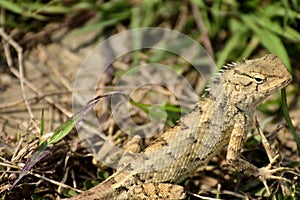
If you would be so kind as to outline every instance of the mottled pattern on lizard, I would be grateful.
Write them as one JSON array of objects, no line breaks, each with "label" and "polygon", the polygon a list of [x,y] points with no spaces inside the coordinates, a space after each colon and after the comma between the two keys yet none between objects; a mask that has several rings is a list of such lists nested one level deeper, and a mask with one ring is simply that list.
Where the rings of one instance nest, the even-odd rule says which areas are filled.
[{"label": "mottled pattern on lizard", "polygon": [[249,175],[262,176],[266,179],[271,178],[272,172],[269,173],[265,168],[258,168],[247,161],[240,158],[240,153],[243,146],[247,131],[252,124],[253,116],[256,106],[260,103],[267,97],[287,85],[292,80],[291,76],[279,58],[271,54],[269,54],[261,58],[252,60],[246,60],[241,63],[235,63],[224,67],[221,73],[214,79],[209,88],[192,111],[185,115],[178,123],[175,127],[169,129],[164,133],[140,154],[136,154],[127,153],[120,162],[120,167],[124,170],[119,170],[104,182],[72,199],[150,199],[181,199],[185,198],[184,188],[176,184],[184,180],[199,167],[204,166],[217,154],[221,152],[224,148],[228,146],[226,159],[229,164]]}]

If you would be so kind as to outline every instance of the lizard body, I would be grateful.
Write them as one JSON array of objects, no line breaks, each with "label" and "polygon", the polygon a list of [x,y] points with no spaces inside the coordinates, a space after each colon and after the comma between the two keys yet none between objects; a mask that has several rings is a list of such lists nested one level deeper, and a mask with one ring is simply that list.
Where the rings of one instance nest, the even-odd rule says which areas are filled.
[{"label": "lizard body", "polygon": [[292,79],[290,74],[282,63],[279,58],[271,54],[268,54],[262,58],[251,60],[247,60],[242,63],[235,64],[228,66],[215,78],[207,92],[203,95],[193,110],[181,118],[176,126],[167,130],[155,141],[139,154],[126,153],[120,162],[120,166],[123,170],[118,171],[105,181],[97,186],[75,197],[71,200],[86,199],[94,200],[100,199],[184,199],[185,195],[183,187],[176,184],[184,180],[199,167],[204,166],[217,154],[221,152],[228,145],[226,159],[229,164],[248,175],[263,176],[268,179],[272,174],[258,168],[247,161],[240,158],[240,153],[243,146],[247,131],[252,124],[253,116],[256,106],[260,103],[267,97],[287,85]]}]

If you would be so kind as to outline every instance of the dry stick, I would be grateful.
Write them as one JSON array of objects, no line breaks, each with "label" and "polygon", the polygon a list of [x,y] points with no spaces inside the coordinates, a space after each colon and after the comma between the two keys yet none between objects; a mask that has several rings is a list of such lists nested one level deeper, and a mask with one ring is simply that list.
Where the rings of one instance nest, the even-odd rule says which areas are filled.
[{"label": "dry stick", "polygon": [[[54,73],[58,79],[64,86],[69,92],[72,92],[72,87],[68,80],[65,79],[61,74],[58,69],[57,65],[49,59],[48,58],[45,51],[46,51],[44,47],[40,46],[38,46],[38,53],[39,57],[43,63],[51,69]],[[49,122],[51,128],[53,125],[53,108],[52,111],[50,113]]]},{"label": "dry stick", "polygon": [[11,161],[14,162],[16,157],[17,156],[19,151],[21,148],[21,146],[23,142],[24,138],[22,137],[21,137],[17,146],[15,149],[15,151],[12,157],[11,156]]},{"label": "dry stick", "polygon": [[[20,169],[19,167],[15,165],[2,162],[0,162],[0,166],[11,168]],[[1,180],[2,180],[2,179],[1,178]]]},{"label": "dry stick", "polygon": [[[247,196],[239,193],[226,190],[221,190],[219,191],[215,189],[211,189],[208,191],[214,194],[217,194],[219,192],[221,194],[230,195],[238,198],[245,199],[245,200],[250,199]],[[197,194],[189,193],[189,194],[199,198],[199,199],[210,200],[216,200],[220,198],[213,198],[204,196]]]},{"label": "dry stick", "polygon": [[261,137],[262,141],[262,143],[267,154],[269,161],[271,162],[273,161],[275,156],[276,156],[276,154],[274,150],[275,149],[272,149],[268,141],[260,127],[260,126],[256,117],[255,118],[255,125]]},{"label": "dry stick", "polygon": [[29,172],[30,174],[36,176],[36,177],[44,180],[56,185],[66,188],[71,189],[77,192],[81,193],[82,191],[67,185],[54,180],[48,178],[44,176],[42,176],[38,174],[31,172]]},{"label": "dry stick", "polygon": [[[5,165],[1,162],[0,161],[0,166],[4,166],[7,167],[7,168],[4,173],[0,176],[0,180],[3,180],[3,178],[6,174],[8,172],[12,169],[10,168],[18,168],[18,166],[10,165],[12,164],[6,165]],[[14,151],[14,155],[15,155],[16,151]],[[1,160],[3,160],[2,158]],[[6,159],[5,160],[6,162]],[[12,159],[11,160],[12,162]]]},{"label": "dry stick", "polygon": [[[261,137],[262,141],[262,143],[266,152],[270,163],[269,163],[267,167],[270,169],[274,166],[279,159],[280,157],[280,153],[276,154],[275,150],[272,148],[270,144],[260,127],[260,126],[256,116],[255,119],[255,125]],[[291,181],[283,177],[281,177],[277,179],[279,182],[281,187],[285,186],[286,187],[287,187],[286,182],[291,183]],[[286,170],[291,170],[288,168],[280,167],[280,165],[279,164],[275,170],[274,168],[274,171],[283,172]],[[266,180],[264,180],[262,181],[265,187],[268,194],[270,194],[269,188],[267,184]],[[290,173],[292,172],[290,171],[289,171]]]},{"label": "dry stick", "polygon": [[52,61],[48,59],[46,54],[45,51],[46,51],[44,47],[40,46],[38,46],[39,51],[39,55],[42,61],[45,65],[50,67],[50,68],[58,78],[60,81],[65,87],[68,91],[72,91],[72,87],[68,80],[64,79],[66,78],[62,76],[58,69],[57,65]]},{"label": "dry stick", "polygon": [[180,8],[180,13],[176,23],[176,27],[175,25],[174,30],[176,30],[180,32],[182,31],[186,24],[186,23],[188,16],[188,9],[186,3],[184,3]]},{"label": "dry stick", "polygon": [[[55,107],[67,116],[70,117],[72,116],[72,113],[66,110],[66,109],[59,105],[55,104],[53,100],[51,98],[46,96],[45,99],[49,104]],[[23,82],[27,85],[27,87],[40,96],[43,96],[43,93],[38,90],[32,83],[25,78],[23,78]],[[18,71],[15,68],[11,67],[10,70],[16,77],[20,79],[20,75]],[[0,27],[0,36],[2,31],[3,33],[3,31]]]},{"label": "dry stick", "polygon": [[71,169],[71,175],[73,182],[73,187],[76,188],[77,188],[77,184],[75,180],[75,173],[73,169]]},{"label": "dry stick", "polygon": [[[20,104],[23,104],[24,102],[23,98],[22,100],[19,100],[7,103],[2,105],[1,103],[0,106],[0,111],[2,109],[6,109],[12,107],[14,107]],[[28,99],[30,99],[29,97]]]},{"label": "dry stick", "polygon": [[6,57],[7,63],[10,69],[14,68],[13,67],[13,63],[11,57],[11,55],[8,44],[12,46],[14,48],[18,55],[18,61],[19,75],[18,77],[20,81],[21,90],[25,105],[27,109],[31,119],[30,122],[32,122],[34,126],[38,133],[40,131],[39,127],[35,120],[35,118],[32,111],[29,103],[27,100],[27,99],[24,86],[24,79],[23,54],[23,50],[21,46],[6,34],[2,28],[0,28],[0,34],[2,38],[3,38],[5,42],[3,42],[4,50]]},{"label": "dry stick", "polygon": [[[65,172],[62,179],[60,183],[65,184],[66,180],[67,180],[70,167],[67,167],[66,170],[64,168],[64,172]],[[61,196],[62,190],[62,185],[59,185],[58,189],[57,190],[58,194],[60,194]]]},{"label": "dry stick", "polygon": [[39,39],[50,35],[55,32],[63,29],[64,28],[68,28],[70,29],[81,25],[94,16],[95,16],[96,12],[97,11],[88,11],[84,13],[80,13],[76,15],[75,15],[69,19],[65,22],[54,27],[48,28],[45,29],[26,38],[26,36],[22,41],[21,39],[20,44],[25,44],[31,41]]},{"label": "dry stick", "polygon": [[[18,152],[19,152],[22,142],[23,144],[23,139],[25,138],[22,137],[19,142],[17,148],[14,149],[14,152],[12,157],[11,158],[11,162],[14,162],[15,157],[16,157]],[[9,167],[7,167],[6,172],[9,172],[11,168]],[[7,173],[3,173],[1,177],[0,176],[0,180],[2,180],[3,176]]]},{"label": "dry stick", "polygon": [[[30,89],[36,93],[35,96],[29,97],[26,99],[29,101],[35,100],[35,99],[39,100],[46,97],[47,96],[52,96],[60,94],[66,94],[71,93],[75,91],[81,91],[79,90],[73,90],[73,89],[69,91],[60,91],[45,93],[41,93],[41,95],[36,92],[30,88]],[[21,100],[19,100],[3,104],[0,104],[0,110],[9,108],[14,107],[25,102],[24,101],[23,99]],[[103,87],[96,87],[96,90],[100,89],[115,90],[136,89],[134,87],[126,86],[107,86]],[[154,89],[152,90],[160,92],[166,95],[170,95],[171,92],[166,91],[164,90],[160,90],[160,88],[156,89],[158,90]],[[25,79],[24,83],[28,86]]]},{"label": "dry stick", "polygon": [[198,28],[201,32],[201,39],[208,53],[214,61],[214,55],[210,40],[208,34],[208,32],[204,24],[202,19],[201,14],[196,4],[192,1],[190,1],[191,3],[192,10],[196,23],[196,24]]},{"label": "dry stick", "polygon": [[[64,183],[65,183],[68,177],[69,172],[70,168],[68,165],[68,162],[70,157],[70,153],[69,152],[65,155],[67,156],[64,158],[64,163],[63,170],[64,174],[62,179],[61,182]],[[61,190],[61,186],[59,186],[57,190],[60,195],[62,191]],[[72,170],[71,173],[72,175]],[[73,187],[76,188],[78,187]]]},{"label": "dry stick", "polygon": [[[71,115],[73,114],[61,106],[55,103],[50,97],[46,96],[45,99],[49,104],[55,107],[67,116],[69,117],[73,116]],[[24,79],[24,83],[34,92],[38,95],[41,96],[44,94],[38,90],[32,83],[25,78]],[[11,71],[14,75],[18,77],[18,76],[17,69],[16,71],[13,67],[11,70]]]},{"label": "dry stick", "polygon": [[[45,100],[51,105],[55,107],[59,110],[64,114],[69,117],[73,116],[71,115],[73,114],[61,106],[55,103],[54,102],[50,97],[46,96],[45,95]],[[43,93],[38,90],[32,83],[25,78],[24,77],[24,82],[27,86],[30,89],[34,92],[39,96],[43,96]],[[12,68],[10,69],[13,74],[17,77],[19,76],[18,71],[16,69]]]},{"label": "dry stick", "polygon": [[14,154],[14,148],[0,139],[0,146],[1,148],[0,149],[4,149],[7,153],[7,154],[11,156],[12,155]]},{"label": "dry stick", "polygon": [[[74,91],[60,91],[56,92],[45,93],[41,96],[39,96],[35,94],[34,96],[30,97],[27,98],[28,101],[32,101],[35,100],[37,101],[45,97],[46,96],[51,96],[61,94],[67,94],[72,92]],[[25,103],[24,102],[23,98],[22,100],[19,100],[3,104],[0,104],[0,110],[3,109],[5,109],[17,106],[17,105]]]}]

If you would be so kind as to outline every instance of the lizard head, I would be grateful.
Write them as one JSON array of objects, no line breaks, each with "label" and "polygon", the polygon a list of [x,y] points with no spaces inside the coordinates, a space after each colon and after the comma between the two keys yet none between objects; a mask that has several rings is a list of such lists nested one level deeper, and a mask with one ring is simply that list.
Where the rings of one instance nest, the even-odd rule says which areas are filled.
[{"label": "lizard head", "polygon": [[286,86],[291,82],[292,78],[290,74],[284,65],[281,61],[276,55],[268,54],[263,57],[258,59],[251,60],[247,60],[242,63],[234,64],[230,66],[230,68],[224,70],[221,77],[224,87],[227,98],[227,101],[241,109],[246,110],[250,110],[255,109],[256,106],[266,98],[280,89],[284,88]]}]

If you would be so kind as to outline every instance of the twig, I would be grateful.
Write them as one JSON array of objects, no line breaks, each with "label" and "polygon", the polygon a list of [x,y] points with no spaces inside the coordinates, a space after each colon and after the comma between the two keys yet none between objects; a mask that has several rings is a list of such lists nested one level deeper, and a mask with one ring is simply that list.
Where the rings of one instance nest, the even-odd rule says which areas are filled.
[{"label": "twig", "polygon": [[[58,91],[54,92],[44,93],[42,96],[36,95],[27,98],[28,101],[34,101],[32,100],[39,101],[41,99],[46,97],[47,96],[52,96],[60,94],[66,94],[74,92],[72,91]],[[14,107],[20,104],[23,104],[24,102],[23,98],[22,100],[19,100],[3,104],[0,104],[0,110],[9,108]]]},{"label": "twig", "polygon": [[203,22],[200,11],[195,3],[191,0],[190,2],[191,2],[192,11],[196,22],[196,24],[198,28],[201,32],[201,40],[203,43],[208,53],[214,61],[214,55],[210,40],[208,34],[208,32]]},{"label": "twig", "polygon": [[182,30],[186,24],[186,23],[188,16],[188,9],[186,3],[184,3],[180,8],[180,14],[176,23],[176,27],[175,25],[174,30],[181,31],[182,31]]},{"label": "twig", "polygon": [[[68,177],[68,174],[70,167],[67,167],[66,170],[63,171],[65,172],[61,181],[61,184],[64,184],[66,181]],[[59,185],[58,189],[57,190],[60,195],[62,192],[62,185]]]},{"label": "twig", "polygon": [[261,137],[263,146],[266,151],[268,158],[270,162],[273,160],[276,155],[275,151],[271,147],[268,141],[260,127],[259,123],[256,117],[255,118],[255,125]]},{"label": "twig", "polygon": [[[232,191],[226,190],[221,190],[219,191],[215,189],[211,189],[210,192],[215,194],[219,193],[222,194],[231,195],[231,196],[247,200],[248,199],[249,199],[248,197],[242,194],[237,193]],[[213,198],[204,196],[197,194],[195,194],[188,192],[189,194],[199,198],[199,199],[210,200],[220,200],[220,198]]]},{"label": "twig", "polygon": [[13,155],[14,151],[14,148],[8,144],[7,144],[3,141],[0,139],[0,149],[4,148],[9,156]]},{"label": "twig", "polygon": [[[71,115],[73,114],[61,106],[55,103],[54,102],[50,97],[46,96],[45,95],[45,100],[51,105],[55,107],[67,116],[69,117],[73,116]],[[43,96],[44,94],[40,91],[29,81],[25,78],[24,77],[24,82],[28,87],[29,88],[39,96]],[[11,71],[14,75],[18,77],[19,75],[16,69],[12,68]]]},{"label": "twig", "polygon": [[4,50],[8,66],[11,70],[13,67],[13,63],[11,57],[11,55],[8,44],[12,46],[15,50],[17,53],[18,57],[18,61],[19,75],[18,77],[20,81],[21,90],[25,105],[27,109],[31,119],[30,122],[32,122],[34,126],[38,133],[40,131],[39,128],[38,124],[36,123],[35,118],[32,111],[29,103],[26,96],[24,85],[24,76],[23,57],[23,50],[21,46],[5,33],[3,29],[0,26],[0,34],[3,39],[3,42]]},{"label": "twig", "polygon": [[21,146],[23,142],[24,138],[22,136],[16,148],[15,149],[14,153],[11,159],[12,162],[14,162],[16,157],[18,153],[21,148]]},{"label": "twig", "polygon": [[21,39],[20,44],[25,44],[31,41],[40,39],[41,38],[51,35],[53,32],[61,30],[64,28],[68,28],[70,29],[75,27],[81,25],[94,16],[95,16],[96,12],[94,11],[88,11],[85,13],[81,13],[77,15],[74,16],[67,21],[54,27],[45,29],[26,38],[26,36],[22,41]]},{"label": "twig", "polygon": [[47,58],[47,56],[45,52],[45,48],[41,46],[38,46],[38,50],[39,56],[43,63],[49,67],[54,73],[58,78],[60,81],[68,91],[72,91],[72,86],[69,82],[69,81],[65,79],[66,78],[62,76],[62,73],[60,73],[57,66],[54,62]]},{"label": "twig", "polygon": [[[45,100],[51,105],[55,107],[67,116],[70,117],[72,116],[72,113],[67,110],[61,106],[57,104],[55,104],[53,100],[49,97],[45,97]],[[33,84],[24,77],[23,78],[23,84],[24,82],[27,86],[27,87],[40,96],[43,96],[43,93],[36,88]],[[10,67],[10,71],[18,78],[20,79],[20,74],[15,68],[11,67]],[[0,30],[0,34],[1,36],[3,32],[6,37],[6,39],[6,40],[10,38],[2,31],[4,30],[1,27]],[[12,61],[10,60],[6,60],[9,62],[8,65],[11,66],[12,66]]]},{"label": "twig", "polygon": [[[19,167],[14,164],[10,164],[2,162],[0,162],[0,166],[11,168],[20,169],[20,167]],[[7,171],[7,170],[6,169],[6,171]]]},{"label": "twig", "polygon": [[50,179],[46,177],[42,176],[41,175],[30,172],[30,174],[36,176],[38,178],[42,179],[51,183],[59,186],[62,187],[74,190],[75,191],[81,193],[82,191],[67,185],[54,180]]}]

